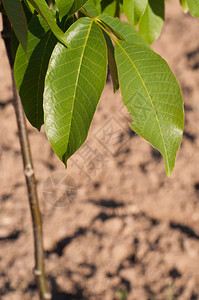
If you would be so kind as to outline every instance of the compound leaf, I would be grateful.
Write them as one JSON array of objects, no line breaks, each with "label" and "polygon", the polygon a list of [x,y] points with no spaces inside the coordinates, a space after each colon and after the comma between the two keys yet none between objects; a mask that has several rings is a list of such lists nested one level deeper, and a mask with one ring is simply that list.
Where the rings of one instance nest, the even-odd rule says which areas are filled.
[{"label": "compound leaf", "polygon": [[56,44],[57,40],[49,29],[49,28],[45,21],[40,17],[34,16],[29,24],[28,41],[27,55],[26,56],[20,45],[17,51],[14,70],[15,74],[15,79],[18,90],[20,95],[24,110],[29,121],[33,126],[39,129],[44,122],[43,117],[43,100],[44,82],[51,54]]},{"label": "compound leaf", "polygon": [[10,0],[2,0],[2,2],[10,22],[12,25],[14,31],[25,52],[26,52],[27,48],[28,30],[27,22],[25,14],[21,3],[20,0],[14,0],[16,1]]},{"label": "compound leaf", "polygon": [[149,0],[145,11],[139,22],[139,32],[144,39],[150,44],[156,40],[159,36],[161,32],[164,21],[164,0]]},{"label": "compound leaf", "polygon": [[136,133],[151,143],[156,148],[160,151],[164,159],[167,174],[170,175],[174,167],[176,154],[181,141],[183,129],[183,103],[180,89],[174,76],[167,64],[162,58],[147,47],[140,45],[127,42],[117,41],[115,54],[121,91],[123,100],[127,108],[133,119],[131,126]]},{"label": "compound leaf", "polygon": [[190,12],[193,16],[198,17],[199,17],[199,0],[187,0],[187,4]]},{"label": "compound leaf", "polygon": [[66,164],[68,159],[83,143],[87,136],[89,128],[101,94],[105,84],[107,68],[107,57],[106,44],[102,32],[92,19],[88,18],[81,18],[72,25],[66,33],[66,36],[69,42],[70,48],[67,48],[63,45],[59,43],[55,48],[51,57],[45,83],[44,100],[44,114],[46,130],[47,135],[51,143],[53,149],[59,158]]}]

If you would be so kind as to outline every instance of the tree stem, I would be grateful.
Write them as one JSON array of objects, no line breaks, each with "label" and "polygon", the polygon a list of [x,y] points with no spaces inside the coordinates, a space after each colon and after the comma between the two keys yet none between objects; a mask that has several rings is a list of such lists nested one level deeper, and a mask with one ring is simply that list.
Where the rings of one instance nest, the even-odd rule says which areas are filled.
[{"label": "tree stem", "polygon": [[24,170],[24,174],[26,179],[26,183],[28,192],[29,203],[32,217],[33,231],[34,235],[35,265],[34,273],[37,279],[38,284],[40,293],[40,299],[43,300],[51,299],[51,294],[48,292],[46,280],[44,264],[43,236],[42,229],[42,221],[39,206],[36,186],[36,182],[34,172],[31,154],[25,118],[19,94],[18,93],[14,77],[14,61],[12,53],[11,36],[11,26],[7,16],[3,15],[3,26],[2,37],[4,41],[11,69],[13,91],[14,101],[14,105],[20,141],[23,160]]}]

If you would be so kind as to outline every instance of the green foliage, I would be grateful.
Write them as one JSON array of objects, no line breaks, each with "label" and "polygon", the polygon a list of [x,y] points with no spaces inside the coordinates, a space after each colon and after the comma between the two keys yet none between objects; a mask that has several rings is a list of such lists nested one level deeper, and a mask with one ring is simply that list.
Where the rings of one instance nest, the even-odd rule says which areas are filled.
[{"label": "green foliage", "polygon": [[134,13],[134,4],[135,6],[134,0],[123,0],[123,4],[124,12],[129,22],[134,25],[135,23],[134,18],[135,20]]},{"label": "green foliage", "polygon": [[139,34],[132,26],[125,22],[121,22],[118,18],[113,18],[107,15],[102,15],[98,16],[99,21],[102,21],[105,26],[107,26],[117,37],[118,35],[118,39],[142,45],[151,49],[151,48],[142,38]]},{"label": "green foliage", "polygon": [[107,62],[106,47],[104,38],[100,29],[91,18],[81,18],[73,24],[66,33],[66,37],[69,44],[69,49],[61,44],[57,45],[52,53],[46,78],[44,97],[44,108],[46,131],[48,137],[51,143],[53,149],[61,160],[66,163],[68,158],[80,147],[87,137],[88,131],[101,94],[105,85]]},{"label": "green foliage", "polygon": [[56,22],[55,18],[54,18],[52,13],[47,4],[44,0],[28,0],[32,5],[35,9],[42,17],[46,22],[50,28],[51,30],[57,38],[59,40],[64,44],[67,46],[68,46],[63,32],[59,27]]},{"label": "green foliage", "polygon": [[148,0],[123,0],[123,4],[124,12],[129,22],[134,26],[138,24],[140,19],[144,13],[146,9]]},{"label": "green foliage", "polygon": [[67,2],[64,0],[55,0],[55,2],[59,11],[59,15],[61,20],[65,15],[67,15],[71,8],[73,4],[74,0],[68,0]]},{"label": "green foliage", "polygon": [[49,61],[53,50],[56,44],[57,39],[56,39],[46,23],[41,17],[33,16],[33,17],[29,24],[28,29],[29,29],[27,55],[24,52],[21,46],[18,47],[18,49],[15,60],[15,79],[17,87],[19,91],[24,110],[29,121],[32,125],[38,129],[42,126],[44,122],[43,109],[43,99],[44,83]]},{"label": "green foliage", "polygon": [[160,151],[164,159],[167,174],[170,175],[174,166],[176,153],[180,144],[183,128],[183,104],[180,89],[173,74],[164,60],[159,56],[147,47],[145,49],[142,45],[134,44],[127,42],[117,42],[116,47],[116,61],[118,68],[119,79],[121,91],[124,103],[127,107],[133,119],[132,128],[136,133],[144,138]]},{"label": "green foliage", "polygon": [[86,4],[85,3],[84,7],[89,14],[94,17],[98,16],[101,12],[101,6],[100,1],[94,0],[88,0]]},{"label": "green foliage", "polygon": [[[101,20],[123,36],[126,41],[115,41],[115,54],[119,75],[119,79],[123,100],[133,119],[131,126],[135,132],[150,142],[156,148],[160,151],[164,159],[167,173],[170,175],[174,166],[176,153],[180,143],[183,129],[183,104],[180,90],[175,78],[165,61],[152,50],[140,37],[135,29],[129,25],[116,19],[106,16],[98,16]],[[170,125],[171,130],[167,130]]]},{"label": "green foliage", "polygon": [[[26,115],[31,124],[38,129],[45,123],[46,133],[57,156],[66,164],[69,158],[85,141],[105,83],[108,64],[112,79],[114,92],[121,88],[123,101],[132,117],[133,121],[130,125],[136,133],[148,141],[161,152],[165,162],[166,173],[170,175],[174,166],[176,154],[181,141],[184,121],[182,96],[176,80],[167,63],[148,46],[160,35],[164,20],[164,0],[128,0],[72,0],[68,1],[60,0],[52,1],[52,10],[45,0],[22,0],[22,6],[20,0],[12,0],[12,4],[17,9],[14,11],[10,0],[3,0],[3,4],[20,44],[15,57],[15,78]],[[189,10],[195,16],[199,16],[199,0],[180,0],[183,10]],[[122,22],[114,16],[119,16],[124,12],[131,25],[126,22]],[[13,45],[17,45],[15,37]],[[28,27],[26,19],[30,20]],[[133,27],[137,25],[138,31]],[[21,18],[15,18],[20,14]],[[23,51],[27,49],[27,54]]]},{"label": "green foliage", "polygon": [[73,4],[69,12],[69,14],[70,16],[77,12],[88,0],[73,0]]},{"label": "green foliage", "polygon": [[27,43],[28,31],[26,17],[21,3],[20,0],[14,0],[16,1],[10,0],[2,0],[2,2],[8,17],[12,25],[16,35],[24,50],[25,52],[27,49]]},{"label": "green foliage", "polygon": [[139,23],[140,19],[143,15],[146,9],[148,1],[146,0],[134,0],[134,25],[137,25]]},{"label": "green foliage", "polygon": [[115,52],[113,44],[109,36],[105,33],[104,32],[104,36],[106,40],[108,55],[108,64],[110,72],[112,79],[113,85],[113,89],[114,93],[119,89],[119,85],[118,74],[117,67],[115,59],[115,55],[114,52]]},{"label": "green foliage", "polygon": [[149,0],[144,13],[140,20],[139,25],[139,32],[142,37],[150,44],[156,40],[159,36],[161,32],[163,26],[164,20],[164,0]]}]

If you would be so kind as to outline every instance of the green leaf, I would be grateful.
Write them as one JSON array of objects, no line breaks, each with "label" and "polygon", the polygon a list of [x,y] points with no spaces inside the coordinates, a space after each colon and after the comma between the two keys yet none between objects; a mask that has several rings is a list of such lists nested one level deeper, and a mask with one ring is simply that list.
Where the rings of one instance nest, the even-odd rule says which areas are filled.
[{"label": "green leaf", "polygon": [[199,17],[199,0],[187,0],[188,7],[191,14],[196,17]]},{"label": "green leaf", "polygon": [[26,17],[21,3],[20,0],[14,0],[16,1],[10,0],[2,0],[2,2],[10,22],[12,25],[15,33],[25,52],[26,52],[27,48],[28,29],[27,24]]},{"label": "green leaf", "polygon": [[101,3],[101,12],[104,14],[108,14],[108,15],[113,17],[115,16],[116,18],[119,11],[120,15],[123,11],[123,7],[121,3],[119,3],[120,5],[118,6],[118,0],[102,0]]},{"label": "green leaf", "polygon": [[114,0],[102,0],[101,5],[101,9],[102,13],[107,14],[113,17],[114,17],[116,9],[116,1]]},{"label": "green leaf", "polygon": [[164,0],[149,0],[149,1],[143,16],[141,18],[139,24],[139,32],[144,39],[150,44],[156,40],[159,36],[161,32],[163,26],[164,20]]},{"label": "green leaf", "polygon": [[28,3],[26,2],[28,1],[22,1],[21,4],[22,2],[23,9],[26,17],[27,23],[28,24],[32,18],[33,17],[33,13],[35,12],[32,12],[30,6],[32,4]]},{"label": "green leaf", "polygon": [[148,1],[149,0],[123,0],[123,6],[124,12],[129,22],[133,25],[137,25],[141,17],[144,13],[146,9]]},{"label": "green leaf", "polygon": [[135,22],[134,21],[134,0],[123,0],[123,6],[124,12],[129,22],[130,22],[133,26]]},{"label": "green leaf", "polygon": [[69,1],[63,0],[55,0],[55,2],[57,6],[59,11],[59,16],[61,20],[66,14],[67,16],[67,14],[71,8],[73,4],[74,0],[67,0]]},{"label": "green leaf", "polygon": [[121,14],[120,8],[121,4],[120,6],[120,0],[115,0],[116,2],[116,6],[115,10],[114,17],[116,17],[120,18],[120,12]]},{"label": "green leaf", "polygon": [[181,141],[183,130],[183,103],[180,89],[174,76],[166,62],[162,58],[147,47],[127,42],[117,41],[115,51],[116,61],[118,69],[119,79],[123,101],[127,108],[133,119],[132,128],[136,133],[151,143],[156,148],[160,151],[164,159],[167,174],[170,175],[174,167],[176,154]]},{"label": "green leaf", "polygon": [[77,12],[81,7],[85,5],[85,3],[89,0],[74,0],[74,2],[69,12],[69,16],[70,16]]},{"label": "green leaf", "polygon": [[27,56],[23,51],[21,46],[19,46],[16,56],[14,70],[16,83],[22,102],[25,113],[30,123],[39,130],[44,121],[43,118],[43,96],[45,76],[47,71],[48,65],[52,51],[56,44],[57,40],[49,29],[49,28],[45,21],[40,17],[34,16],[29,24],[28,43]]},{"label": "green leaf", "polygon": [[149,48],[151,49],[149,45],[146,42],[134,28],[130,25],[125,22],[121,22],[118,18],[114,18],[110,16],[106,15],[101,15],[97,17],[97,21],[98,20],[103,22],[103,24],[107,25],[109,30],[113,32],[118,38],[131,42],[138,44],[144,45]]},{"label": "green leaf", "polygon": [[12,50],[12,54],[14,61],[15,59],[16,54],[19,44],[19,40],[17,38],[15,33],[13,29],[12,28],[11,34],[11,38]]},{"label": "green leaf", "polygon": [[97,3],[96,0],[88,0],[86,4],[85,3],[84,7],[89,14],[94,17],[98,16],[101,12],[101,8],[100,3]]},{"label": "green leaf", "polygon": [[114,48],[111,40],[109,36],[105,33],[104,32],[104,36],[106,41],[108,53],[108,63],[111,76],[113,84],[114,94],[119,88],[119,84],[117,68],[114,55]]},{"label": "green leaf", "polygon": [[89,128],[101,94],[105,84],[107,67],[107,57],[105,40],[100,29],[95,23],[93,19],[87,18],[81,18],[70,27],[66,34],[68,40],[71,48],[65,48],[62,44],[58,44],[53,51],[50,61],[45,83],[44,100],[44,114],[46,130],[47,135],[51,143],[53,149],[61,160],[66,164],[68,159],[83,143],[87,136]]},{"label": "green leaf", "polygon": [[185,0],[180,0],[180,3],[182,8],[185,14],[186,13],[190,10],[189,9],[187,3],[187,1]]},{"label": "green leaf", "polygon": [[134,0],[134,25],[137,25],[139,23],[140,19],[144,13],[145,11],[147,6],[148,0]]},{"label": "green leaf", "polygon": [[[30,12],[32,14],[33,14],[35,10],[33,6],[27,1],[29,0],[24,0],[23,3],[24,4],[25,4],[25,5]],[[24,7],[24,5],[22,6]],[[26,16],[27,16],[27,15],[26,14]]]},{"label": "green leaf", "polygon": [[97,7],[101,2],[102,0],[92,0],[95,4]]},{"label": "green leaf", "polygon": [[55,19],[52,14],[52,13],[47,4],[44,0],[28,0],[32,5],[35,9],[42,17],[46,22],[52,31],[59,41],[63,43],[64,45],[68,46],[67,39],[66,41],[65,35],[62,30],[61,30],[57,24]]}]

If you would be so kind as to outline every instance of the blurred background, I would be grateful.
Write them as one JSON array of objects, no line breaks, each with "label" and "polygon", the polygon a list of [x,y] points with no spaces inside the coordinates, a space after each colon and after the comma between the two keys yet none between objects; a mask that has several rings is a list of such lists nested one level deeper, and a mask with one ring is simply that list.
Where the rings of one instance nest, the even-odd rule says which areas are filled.
[{"label": "blurred background", "polygon": [[[170,0],[166,5],[166,21],[160,38],[152,45],[153,49],[165,59],[176,76],[181,87],[185,104],[185,129],[182,144],[177,156],[176,165],[172,175],[169,179],[165,173],[163,160],[158,152],[130,129],[128,122],[131,120],[122,103],[120,92],[113,94],[111,82],[108,82],[103,93],[86,142],[69,161],[67,170],[54,154],[46,137],[44,128],[39,132],[28,124],[28,128],[38,187],[38,191],[43,220],[47,278],[51,286],[54,300],[115,300],[170,300],[174,299],[185,300],[199,300],[199,33],[199,20],[183,13],[178,1]],[[12,92],[10,70],[3,42],[1,38],[0,48],[0,186],[0,300],[38,300],[37,290],[33,273],[34,259],[32,228],[15,117],[12,101]]]}]

